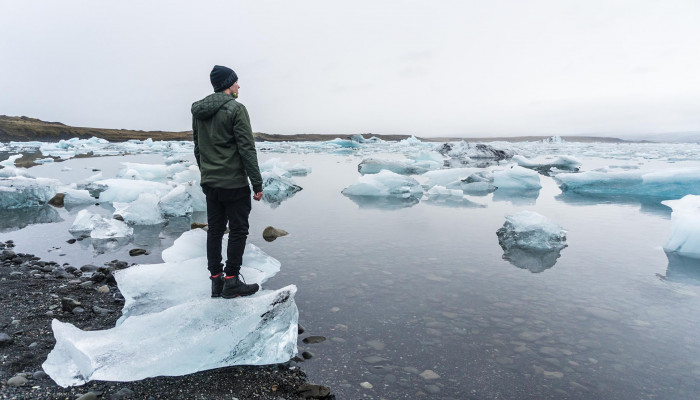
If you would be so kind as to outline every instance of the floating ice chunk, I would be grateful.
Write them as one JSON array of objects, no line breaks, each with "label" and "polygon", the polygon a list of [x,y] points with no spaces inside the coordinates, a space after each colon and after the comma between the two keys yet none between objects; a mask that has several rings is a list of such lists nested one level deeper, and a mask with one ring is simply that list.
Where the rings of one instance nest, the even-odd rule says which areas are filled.
[{"label": "floating ice chunk", "polygon": [[24,169],[22,168],[16,168],[11,166],[7,166],[0,170],[0,177],[5,178],[18,177],[35,178]]},{"label": "floating ice chunk", "polygon": [[285,169],[293,176],[305,176],[312,172],[312,168],[311,167],[300,164],[296,164],[292,166]]},{"label": "floating ice chunk", "polygon": [[422,174],[428,171],[429,169],[419,165],[415,161],[407,159],[403,160],[395,160],[372,158],[366,158],[358,166],[358,171],[362,174],[375,174],[383,170],[388,170],[401,175],[409,175]]},{"label": "floating ice chunk", "polygon": [[340,147],[354,149],[359,148],[362,146],[360,144],[354,141],[345,139],[336,138],[336,139],[331,140],[326,142],[326,143]]},{"label": "floating ice chunk", "polygon": [[427,172],[424,176],[428,178],[428,186],[436,186],[434,185],[444,186],[449,189],[461,190],[464,194],[481,195],[485,195],[495,190],[493,172],[477,168],[465,167],[467,168],[456,168],[439,170]]},{"label": "floating ice chunk", "polygon": [[541,188],[539,175],[537,172],[518,166],[514,166],[508,169],[493,172],[494,180],[493,184],[500,189],[507,189],[511,190],[516,189],[532,190]]},{"label": "floating ice chunk", "polygon": [[527,159],[526,157],[519,155],[515,155],[512,159],[514,162],[523,167],[536,170],[546,174],[553,169],[556,169],[568,171],[577,171],[581,165],[581,162],[576,158],[572,156],[567,156],[565,155],[554,158],[549,157],[532,159]]},{"label": "floating ice chunk", "polygon": [[138,179],[161,182],[165,181],[169,173],[168,166],[161,164],[143,164],[139,163],[123,162],[124,168],[118,173],[117,177],[131,179]]},{"label": "floating ice chunk", "polygon": [[161,215],[161,210],[159,207],[159,199],[158,195],[151,193],[142,193],[135,201],[127,203],[115,202],[113,204],[115,208],[114,216],[120,215],[126,223],[136,225],[155,225],[165,222]]},{"label": "floating ice chunk", "polygon": [[516,153],[509,149],[497,149],[492,146],[484,144],[475,144],[473,145],[465,141],[445,143],[437,149],[439,153],[452,158],[482,159],[503,160],[510,159]]},{"label": "floating ice chunk", "polygon": [[63,172],[71,171],[73,169],[69,167],[64,167],[60,170]]},{"label": "floating ice chunk", "polygon": [[680,198],[689,194],[700,195],[700,168],[671,168],[660,170],[645,170],[611,171],[607,169],[603,169],[572,174],[564,173],[555,175],[555,179],[559,182],[563,191],[569,190],[577,193],[592,194],[608,194],[655,197]]},{"label": "floating ice chunk", "polygon": [[[0,178],[0,209],[15,209],[33,207],[37,207],[47,203],[56,193],[56,189],[60,182],[56,180],[44,178],[31,178],[24,176],[13,176],[15,177]],[[10,169],[13,167],[7,167],[2,170]],[[18,169],[13,173],[20,173]]]},{"label": "floating ice chunk", "polygon": [[127,226],[124,222],[118,220],[105,218],[98,214],[93,213],[88,210],[81,210],[77,215],[72,225],[69,229],[69,232],[76,233],[90,232],[90,237],[94,239],[105,239],[129,237],[133,234],[133,230]]},{"label": "floating ice chunk", "polygon": [[538,213],[530,211],[520,211],[518,213],[506,216],[506,221],[502,227],[498,229],[497,234],[501,247],[506,251],[515,247],[535,251],[547,251],[560,250],[566,247],[566,231],[557,224],[551,220]]},{"label": "floating ice chunk", "polygon": [[273,172],[265,171],[261,173],[263,181],[263,200],[268,203],[274,206],[279,205],[284,200],[291,197],[303,188],[297,185],[290,179],[279,175]]},{"label": "floating ice chunk", "polygon": [[201,174],[199,168],[195,165],[190,165],[185,169],[174,174],[173,177],[173,181],[179,183],[191,182],[195,182],[199,185],[201,181]]},{"label": "floating ice chunk", "polygon": [[184,216],[192,214],[193,210],[192,201],[192,197],[189,193],[186,185],[178,185],[159,200],[159,207],[162,214],[169,217]]},{"label": "floating ice chunk", "polygon": [[453,189],[447,189],[445,186],[435,185],[428,190],[425,194],[430,198],[443,197],[455,197],[460,199],[463,197],[463,193],[461,190]]},{"label": "floating ice chunk", "polygon": [[383,170],[376,174],[364,175],[358,178],[358,182],[344,189],[341,193],[351,196],[370,196],[407,198],[412,197],[420,197],[423,191],[419,183],[413,178],[397,174],[387,170]]},{"label": "floating ice chunk", "polygon": [[556,135],[549,138],[545,139],[542,140],[543,143],[558,144],[564,143],[565,142],[560,136]]},{"label": "floating ice chunk", "polygon": [[400,141],[399,142],[400,145],[417,146],[424,145],[424,143],[413,135],[412,135],[408,138],[404,139]]},{"label": "floating ice chunk", "polygon": [[58,188],[58,192],[65,193],[64,204],[69,205],[75,205],[95,203],[97,200],[92,196],[90,194],[88,190],[84,190],[76,189],[72,187],[64,187],[59,189]]},{"label": "floating ice chunk", "polygon": [[[120,381],[132,381],[157,376],[179,376],[204,370],[235,365],[261,365],[287,362],[296,352],[298,310],[293,300],[297,288],[293,285],[274,291],[264,291],[243,299],[225,301],[203,297],[167,309],[158,313],[130,317],[117,327],[102,331],[83,331],[70,324],[55,320],[51,323],[57,343],[42,367],[57,384],[63,387],[83,384],[91,380]],[[172,289],[179,290],[190,282],[182,281]]]},{"label": "floating ice chunk", "polygon": [[15,165],[15,161],[23,157],[23,154],[15,154],[17,155],[12,155],[6,160],[4,160],[0,162],[0,166],[7,167],[14,167]]},{"label": "floating ice chunk", "polygon": [[172,187],[164,183],[141,180],[117,179],[106,179],[93,182],[91,185],[98,188],[107,188],[100,194],[99,201],[116,202],[131,202],[136,200],[141,193],[151,193],[160,196],[164,195],[170,192]]},{"label": "floating ice chunk", "polygon": [[668,241],[664,246],[665,251],[671,253],[676,253],[681,256],[700,259],[700,196],[694,195],[688,195],[678,200],[666,200],[661,203],[673,209],[671,217],[671,235]]}]

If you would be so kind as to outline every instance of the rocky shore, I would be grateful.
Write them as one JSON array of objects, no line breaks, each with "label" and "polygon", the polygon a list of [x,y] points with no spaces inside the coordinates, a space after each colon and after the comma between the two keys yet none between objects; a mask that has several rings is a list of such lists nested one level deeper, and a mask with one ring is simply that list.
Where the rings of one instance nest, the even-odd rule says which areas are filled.
[{"label": "rocky shore", "polygon": [[76,266],[41,260],[34,255],[16,252],[12,240],[0,244],[0,399],[193,399],[299,399],[312,398],[335,399],[329,388],[307,382],[305,374],[295,364],[304,360],[300,357],[289,363],[259,367],[248,366],[221,368],[179,377],[157,377],[134,382],[113,382],[93,381],[81,387],[62,388],[54,383],[42,370],[41,365],[55,344],[50,322],[55,318],[71,323],[83,330],[99,330],[114,327],[124,302],[111,272],[130,267],[128,262],[115,260],[101,265]]}]

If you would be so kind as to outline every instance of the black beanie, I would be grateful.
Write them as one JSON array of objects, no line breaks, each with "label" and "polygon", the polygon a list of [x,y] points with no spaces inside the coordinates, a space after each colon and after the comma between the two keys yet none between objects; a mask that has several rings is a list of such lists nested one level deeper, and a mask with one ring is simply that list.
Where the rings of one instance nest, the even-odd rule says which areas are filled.
[{"label": "black beanie", "polygon": [[224,66],[215,65],[212,70],[210,74],[210,80],[214,90],[214,92],[220,92],[232,86],[238,79],[236,73],[231,69]]}]

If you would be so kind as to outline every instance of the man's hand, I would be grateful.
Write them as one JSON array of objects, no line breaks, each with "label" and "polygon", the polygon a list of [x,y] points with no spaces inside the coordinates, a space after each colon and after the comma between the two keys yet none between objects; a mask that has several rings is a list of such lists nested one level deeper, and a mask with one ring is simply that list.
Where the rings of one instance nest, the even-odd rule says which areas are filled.
[{"label": "man's hand", "polygon": [[254,200],[259,201],[261,200],[263,193],[261,190],[260,192],[256,192],[253,197]]}]

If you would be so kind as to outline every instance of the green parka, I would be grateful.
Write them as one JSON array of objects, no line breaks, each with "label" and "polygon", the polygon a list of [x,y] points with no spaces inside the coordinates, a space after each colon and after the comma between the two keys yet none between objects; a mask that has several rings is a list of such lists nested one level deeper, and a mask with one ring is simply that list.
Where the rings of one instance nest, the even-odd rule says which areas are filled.
[{"label": "green parka", "polygon": [[244,105],[236,101],[233,96],[223,93],[214,93],[192,104],[194,152],[201,174],[201,183],[211,187],[224,188],[239,188],[248,186],[248,177],[255,193],[262,191],[262,179],[258,165],[254,139],[247,110]]}]

